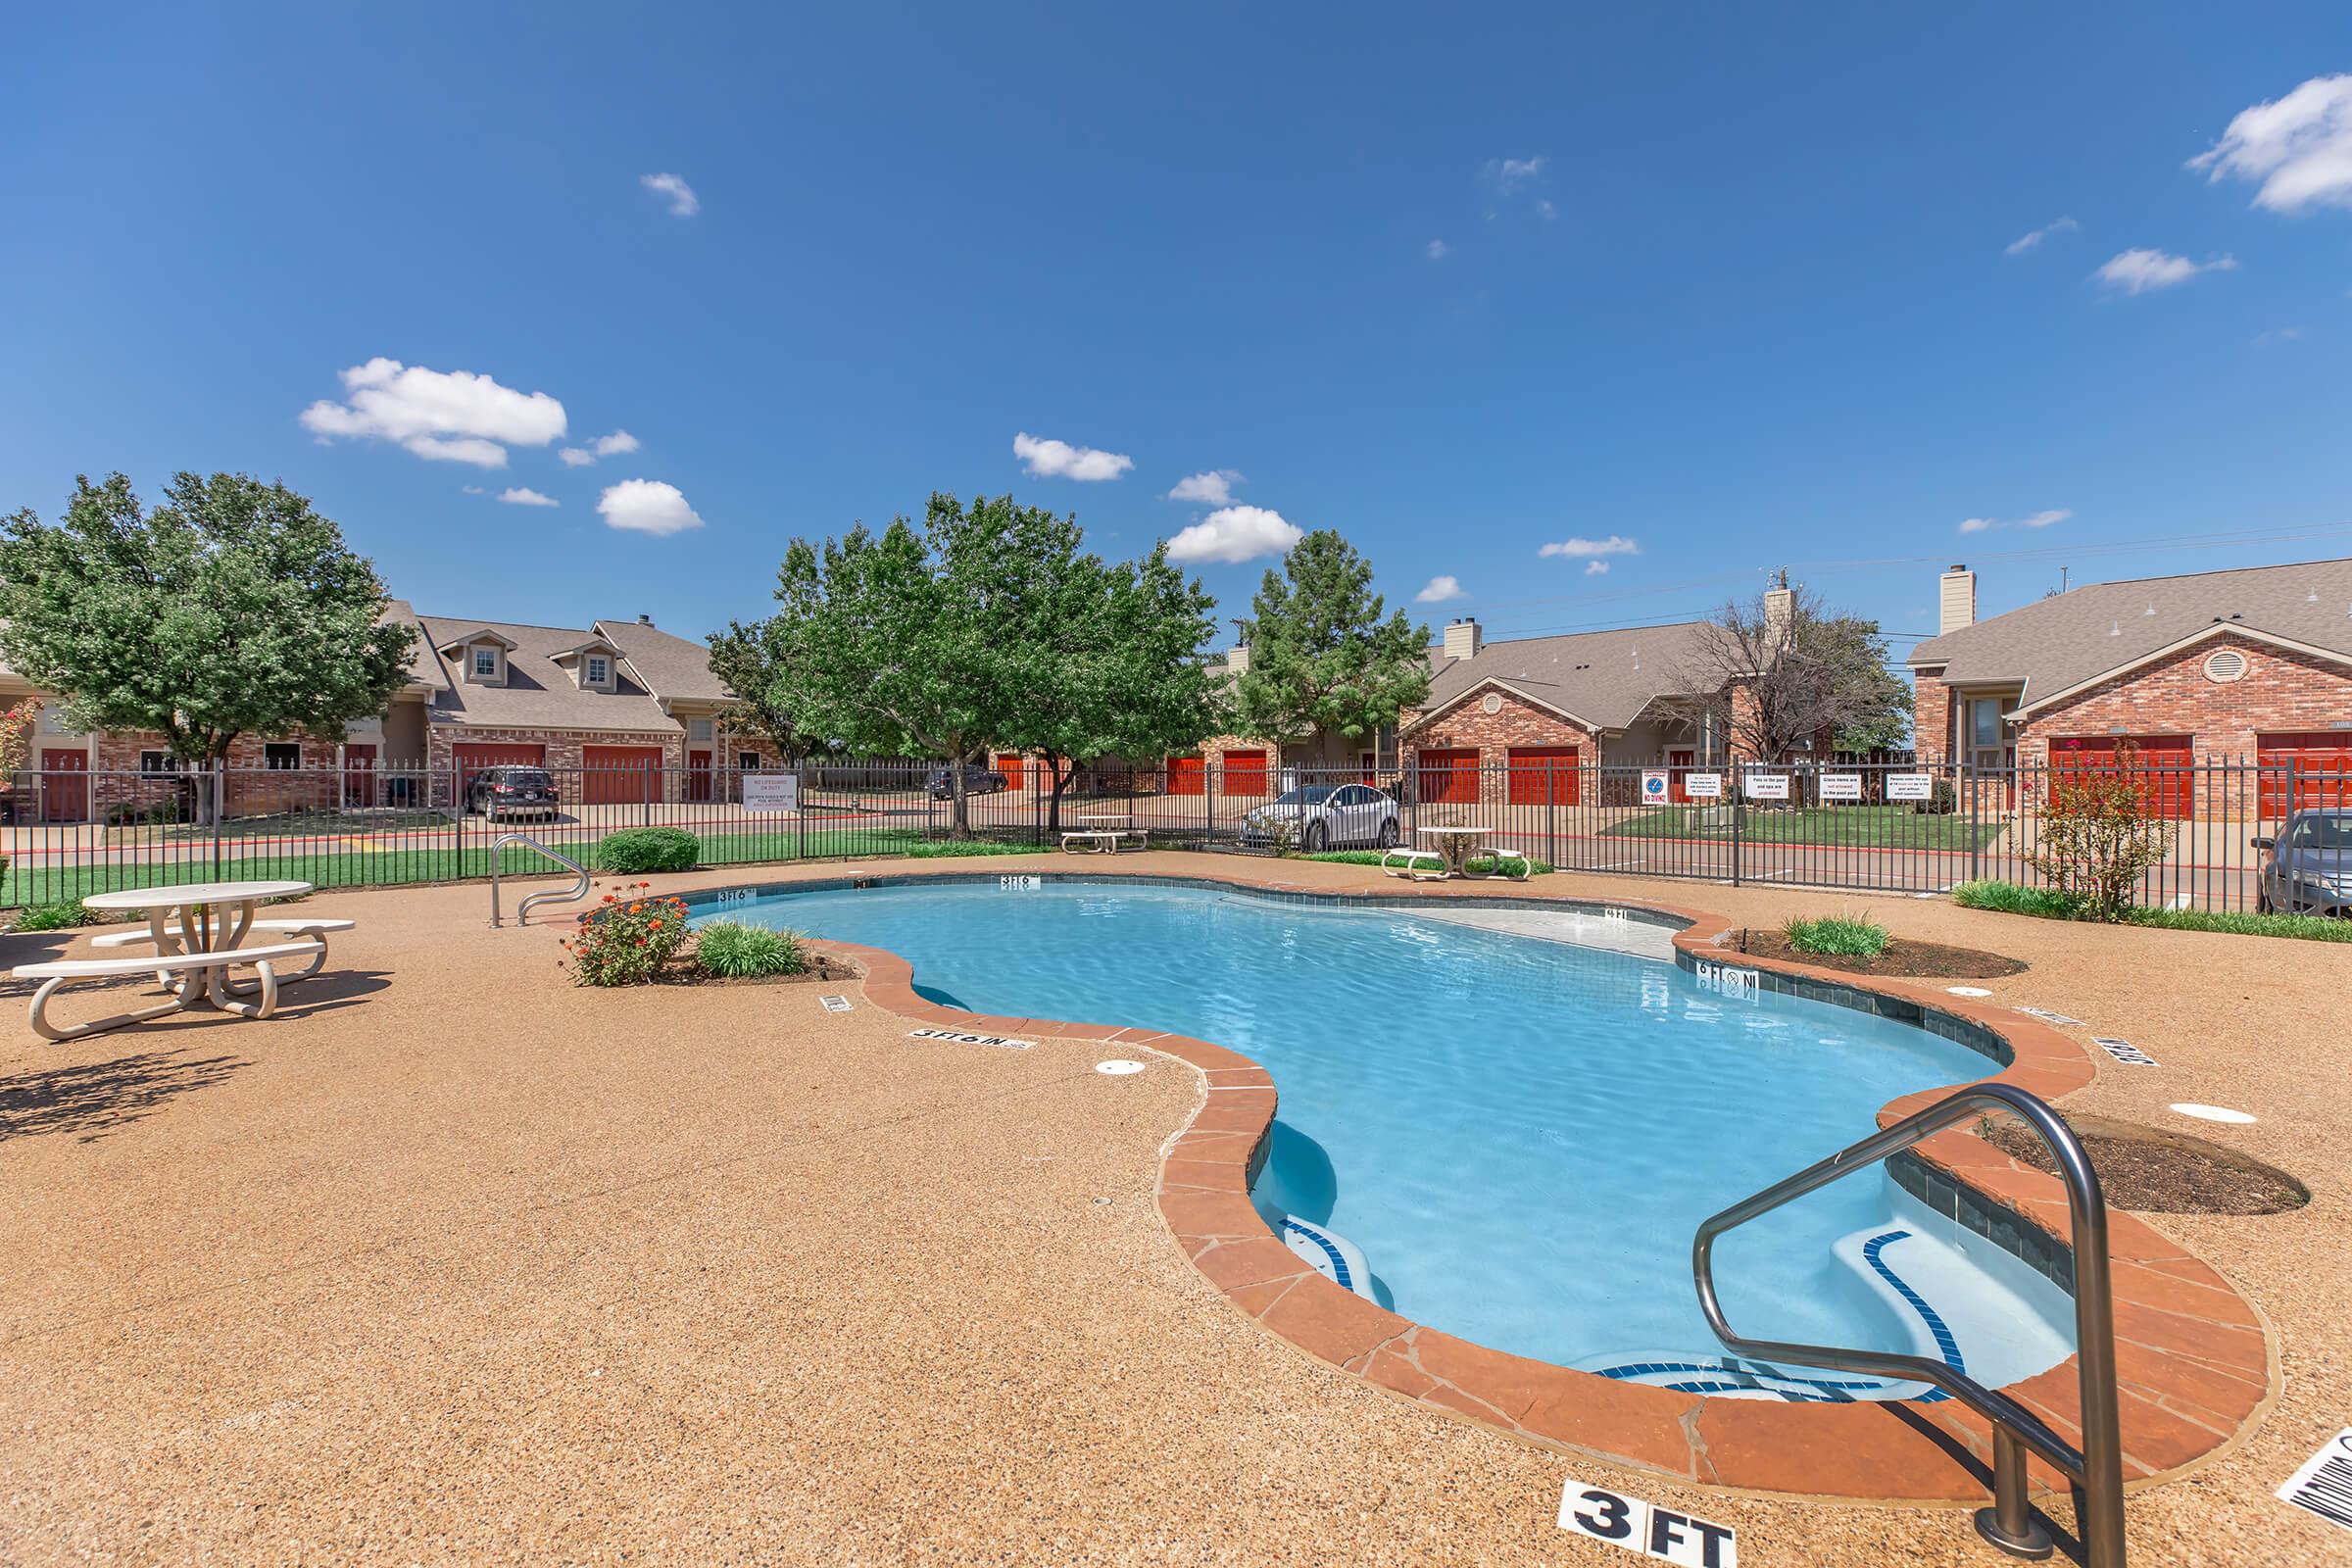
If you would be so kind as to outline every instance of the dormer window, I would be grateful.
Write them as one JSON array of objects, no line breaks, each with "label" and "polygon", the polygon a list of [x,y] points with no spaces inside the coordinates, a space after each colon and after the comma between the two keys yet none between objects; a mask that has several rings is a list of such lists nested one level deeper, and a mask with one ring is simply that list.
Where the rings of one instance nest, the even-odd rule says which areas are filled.
[{"label": "dormer window", "polygon": [[500,677],[500,651],[493,645],[476,645],[470,652],[471,678],[478,682],[494,682]]},{"label": "dormer window", "polygon": [[585,684],[602,688],[610,682],[610,662],[608,657],[601,655],[590,655],[585,657]]}]

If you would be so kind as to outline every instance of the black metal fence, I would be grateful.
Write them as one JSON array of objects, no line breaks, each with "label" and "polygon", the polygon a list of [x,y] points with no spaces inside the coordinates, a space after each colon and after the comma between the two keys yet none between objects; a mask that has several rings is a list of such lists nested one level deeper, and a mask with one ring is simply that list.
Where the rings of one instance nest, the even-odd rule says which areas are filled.
[{"label": "black metal fence", "polygon": [[[554,802],[499,798],[474,770],[414,768],[158,773],[63,770],[18,773],[2,802],[0,906],[50,903],[121,887],[227,878],[290,878],[324,887],[432,882],[488,875],[498,837],[516,830],[594,867],[610,835],[629,828],[674,827],[695,835],[704,865],[964,853],[969,845],[1054,849],[1067,833],[1118,831],[1157,848],[1365,856],[1434,842],[1440,829],[1565,870],[1927,895],[1978,877],[2039,885],[2052,792],[2095,767],[2064,761],[1988,771],[1902,761],[1826,762],[1723,769],[1677,763],[1589,765],[1548,760],[1493,767],[1443,753],[1396,769],[1313,769],[1176,760],[1162,767],[1081,767],[1060,782],[1043,763],[968,770],[973,790],[957,808],[931,761],[814,762],[771,770],[548,768]],[[2143,904],[2249,910],[2262,903],[2260,838],[2276,835],[2291,808],[2352,808],[2352,767],[2212,759],[2178,764],[2132,764],[2128,773],[2163,845],[2140,884]],[[551,869],[526,847],[496,851],[502,874]]]}]

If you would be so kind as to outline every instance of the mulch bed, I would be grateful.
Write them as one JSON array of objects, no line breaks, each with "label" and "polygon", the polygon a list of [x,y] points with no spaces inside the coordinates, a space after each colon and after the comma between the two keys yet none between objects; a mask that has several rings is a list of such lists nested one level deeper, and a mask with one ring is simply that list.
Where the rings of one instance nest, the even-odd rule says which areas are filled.
[{"label": "mulch bed", "polygon": [[672,960],[655,977],[658,984],[687,986],[767,986],[853,981],[860,978],[860,971],[846,959],[820,954],[810,954],[807,970],[794,974],[730,977],[714,975],[702,970],[688,956]]},{"label": "mulch bed", "polygon": [[[2111,1205],[2139,1212],[2263,1215],[2293,1209],[2308,1201],[2309,1190],[2282,1171],[2205,1140],[2097,1117],[2070,1116]],[[2024,1164],[2055,1175],[2055,1162],[2036,1135],[2018,1123],[2004,1119],[1980,1124],[1977,1134]]]},{"label": "mulch bed", "polygon": [[2025,961],[1984,951],[1898,938],[1890,939],[1881,954],[1870,957],[1812,954],[1797,950],[1782,931],[1750,928],[1736,933],[1737,950],[1742,954],[1792,961],[1846,973],[1894,977],[1942,978],[1994,978],[2024,973],[2030,966]]}]

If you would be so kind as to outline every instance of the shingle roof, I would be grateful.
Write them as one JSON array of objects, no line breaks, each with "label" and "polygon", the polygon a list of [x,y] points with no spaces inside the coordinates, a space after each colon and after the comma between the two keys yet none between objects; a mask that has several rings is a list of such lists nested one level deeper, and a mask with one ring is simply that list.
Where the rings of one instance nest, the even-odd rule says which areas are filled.
[{"label": "shingle roof", "polygon": [[2029,703],[2137,662],[2221,621],[2352,657],[2352,558],[2085,585],[1917,644],[1906,662],[1914,668],[1941,666],[1946,684],[2022,682]]},{"label": "shingle roof", "polygon": [[429,718],[434,722],[501,728],[552,728],[673,733],[683,727],[665,712],[655,695],[621,668],[612,693],[579,689],[570,671],[554,662],[554,656],[571,650],[594,634],[584,628],[558,628],[421,615],[418,620],[433,647],[446,646],[452,639],[486,630],[510,640],[505,686],[466,683],[454,668],[437,677],[440,688],[430,700]]},{"label": "shingle roof", "polygon": [[732,696],[710,671],[709,646],[703,642],[679,637],[636,619],[598,619],[593,630],[620,649],[641,679],[663,699],[731,700]]},{"label": "shingle roof", "polygon": [[1433,712],[1494,678],[1598,727],[1617,730],[1633,723],[1657,697],[1680,694],[1686,687],[1685,670],[1696,655],[1696,635],[1704,622],[1680,622],[1642,627],[1489,642],[1472,660],[1438,660],[1424,712]]}]

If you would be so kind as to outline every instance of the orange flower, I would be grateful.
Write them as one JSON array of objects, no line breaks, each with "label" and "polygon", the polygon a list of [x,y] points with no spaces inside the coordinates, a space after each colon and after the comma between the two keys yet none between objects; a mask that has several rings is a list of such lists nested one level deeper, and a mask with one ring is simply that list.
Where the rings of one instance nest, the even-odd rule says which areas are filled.
[{"label": "orange flower", "polygon": [[639,902],[631,904],[628,907],[628,912],[632,914],[638,914],[643,912],[644,908],[642,902]]},{"label": "orange flower", "polygon": [[616,897],[611,894],[606,894],[602,902],[606,904],[612,904],[617,902]]}]

